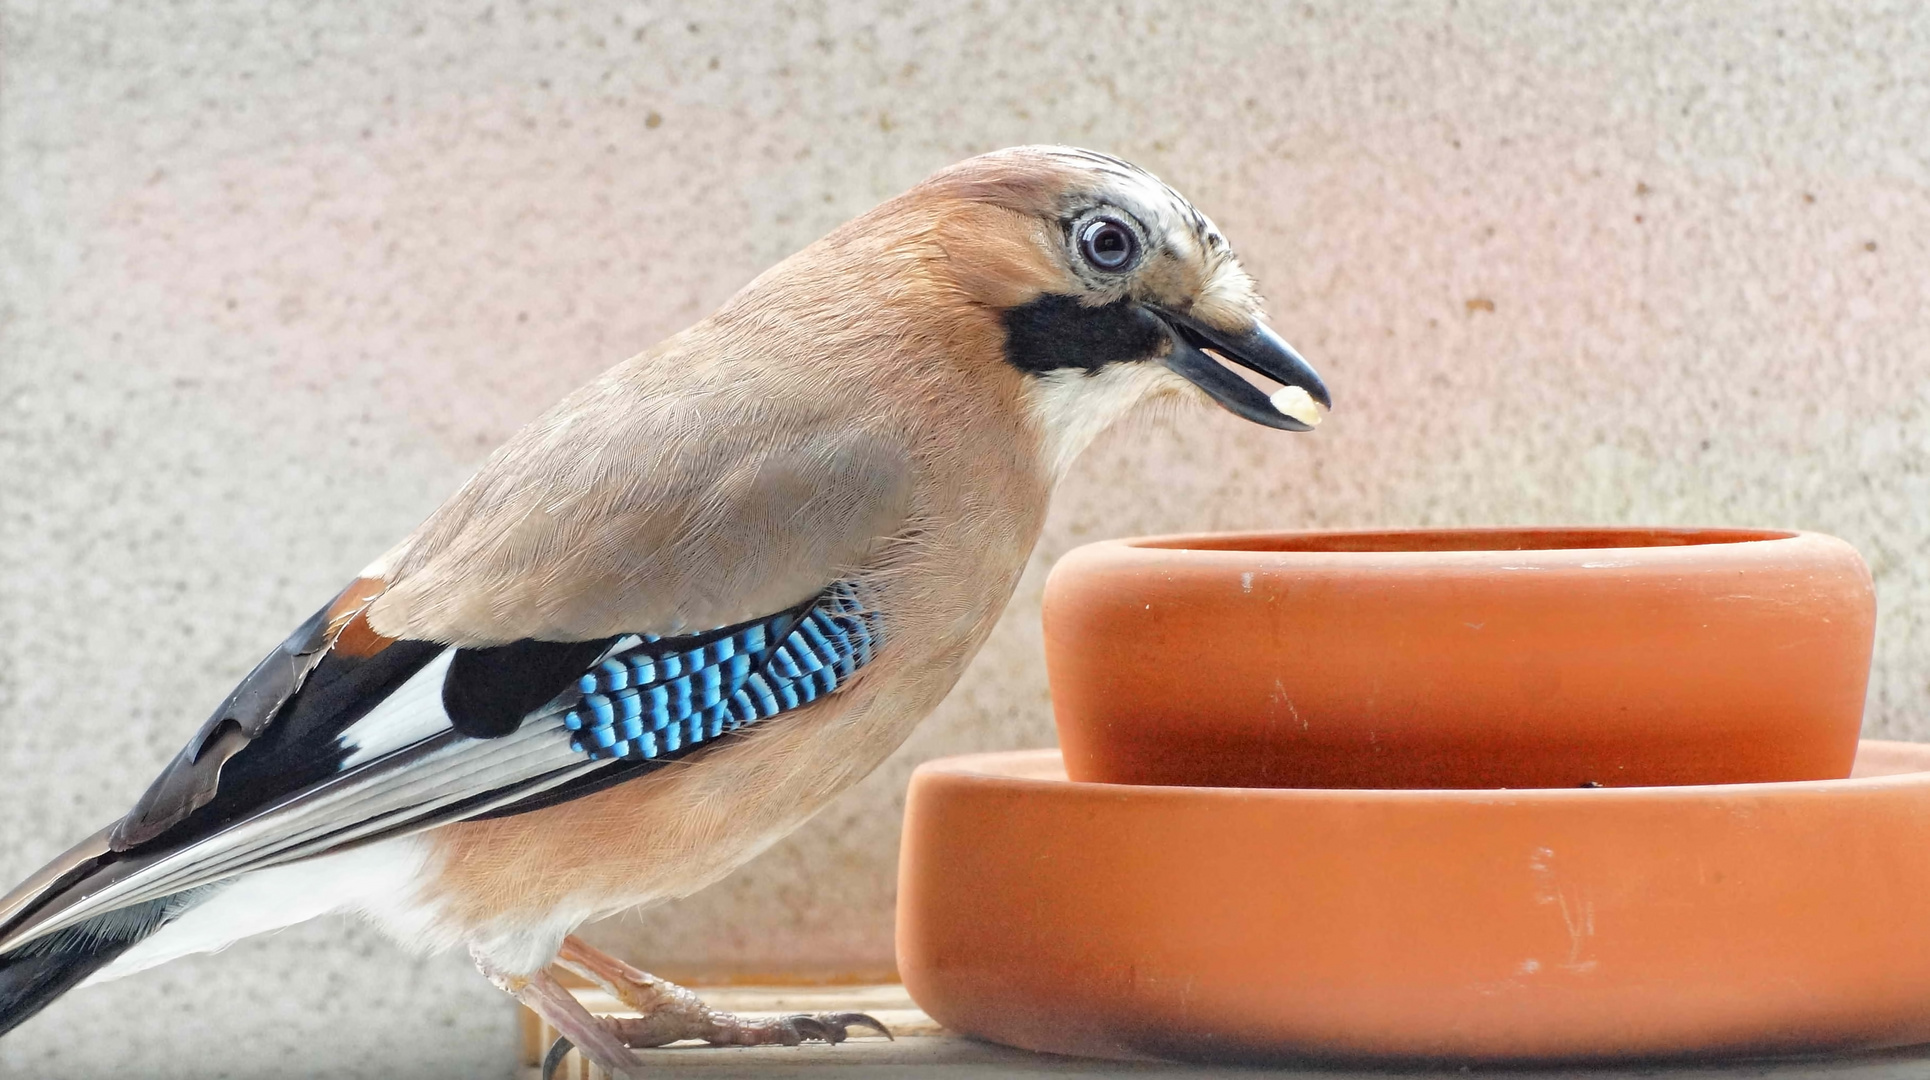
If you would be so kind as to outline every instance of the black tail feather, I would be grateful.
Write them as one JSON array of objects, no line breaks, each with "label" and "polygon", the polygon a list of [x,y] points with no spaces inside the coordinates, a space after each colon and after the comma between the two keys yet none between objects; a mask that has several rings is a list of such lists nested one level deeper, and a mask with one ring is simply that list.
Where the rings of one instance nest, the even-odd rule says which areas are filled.
[{"label": "black tail feather", "polygon": [[27,943],[0,957],[0,1036],[13,1029],[191,906],[199,897],[189,894],[179,894],[108,912],[73,927]]}]

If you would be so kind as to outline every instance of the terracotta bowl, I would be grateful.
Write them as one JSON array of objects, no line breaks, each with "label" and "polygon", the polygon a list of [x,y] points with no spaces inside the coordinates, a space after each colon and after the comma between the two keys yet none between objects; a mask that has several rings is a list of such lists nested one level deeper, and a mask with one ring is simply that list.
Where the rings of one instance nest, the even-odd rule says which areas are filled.
[{"label": "terracotta bowl", "polygon": [[1483,529],[1403,532],[1222,534],[1115,541],[1084,546],[1061,559],[1045,589],[1045,643],[1055,714],[1068,771],[1074,779],[1139,784],[1325,787],[1516,787],[1756,782],[1845,776],[1853,758],[1864,702],[1875,625],[1870,573],[1853,547],[1814,533],[1679,529]]},{"label": "terracotta bowl", "polygon": [[910,783],[900,874],[897,960],[916,1003],[947,1028],[1027,1049],[1092,1056],[1199,1059],[1309,1057],[1532,1061],[1873,1048],[1930,1041],[1930,771],[1930,745],[1864,742],[1857,779],[1748,785],[1512,791],[1327,790],[1137,787],[1067,782],[1057,751],[986,754],[928,763]]}]

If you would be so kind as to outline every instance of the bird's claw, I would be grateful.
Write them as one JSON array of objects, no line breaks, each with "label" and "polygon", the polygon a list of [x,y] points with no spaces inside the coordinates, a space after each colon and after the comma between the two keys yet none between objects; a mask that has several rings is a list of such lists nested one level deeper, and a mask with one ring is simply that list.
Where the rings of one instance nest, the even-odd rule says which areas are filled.
[{"label": "bird's claw", "polygon": [[718,1046],[786,1045],[792,1047],[811,1040],[836,1045],[850,1037],[852,1028],[868,1028],[889,1039],[895,1039],[881,1022],[867,1014],[851,1012],[800,1014],[763,1017],[743,1017],[728,1012],[708,1012],[703,1032],[689,1035]]},{"label": "bird's claw", "polygon": [[575,1048],[573,1042],[566,1036],[558,1036],[551,1045],[542,1062],[538,1076],[540,1080],[552,1080],[555,1071],[569,1053]]},{"label": "bird's claw", "polygon": [[895,1038],[884,1024],[868,1014],[853,1012],[796,1014],[775,1018],[777,1030],[784,1045],[797,1045],[803,1041],[819,1041],[835,1045],[850,1038],[850,1028],[867,1028],[895,1042]]},{"label": "bird's claw", "polygon": [[848,1036],[848,1028],[866,1028],[891,1041],[895,1041],[895,1035],[880,1021],[868,1014],[855,1012],[839,1012],[841,1013],[819,1014],[819,1020],[835,1026],[839,1033],[839,1041]]}]

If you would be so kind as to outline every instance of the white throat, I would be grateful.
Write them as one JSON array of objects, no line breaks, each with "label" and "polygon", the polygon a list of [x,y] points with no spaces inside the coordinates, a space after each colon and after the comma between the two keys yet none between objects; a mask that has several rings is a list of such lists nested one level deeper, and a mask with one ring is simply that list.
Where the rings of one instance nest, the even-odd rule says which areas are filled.
[{"label": "white throat", "polygon": [[1026,409],[1041,434],[1041,454],[1053,484],[1063,478],[1081,453],[1105,430],[1149,398],[1182,389],[1190,385],[1156,360],[1108,364],[1091,374],[1082,369],[1062,368],[1028,378],[1024,393]]}]

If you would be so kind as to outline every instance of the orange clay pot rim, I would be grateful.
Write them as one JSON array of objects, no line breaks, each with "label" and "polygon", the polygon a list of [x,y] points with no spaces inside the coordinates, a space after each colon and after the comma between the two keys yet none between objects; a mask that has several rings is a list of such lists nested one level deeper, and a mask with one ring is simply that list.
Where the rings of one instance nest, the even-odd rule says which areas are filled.
[{"label": "orange clay pot rim", "polygon": [[[1283,802],[1377,802],[1430,801],[1463,805],[1537,803],[1578,800],[1613,802],[1666,800],[1685,804],[1734,797],[1796,797],[1878,791],[1896,787],[1930,786],[1930,769],[1834,779],[1721,784],[1539,788],[1273,788],[1119,784],[1065,779],[1059,748],[982,753],[943,758],[921,764],[916,771],[992,780],[1040,794],[1246,803],[1255,800]],[[1901,748],[1930,760],[1930,744],[1902,741],[1865,739],[1858,742],[1861,750]]]},{"label": "orange clay pot rim", "polygon": [[[1264,530],[1168,534],[1097,541],[1087,547],[1175,553],[1183,557],[1231,557],[1261,555],[1279,558],[1306,557],[1368,559],[1423,556],[1547,556],[1570,552],[1644,553],[1650,557],[1708,549],[1833,537],[1805,530],[1722,527],[1657,526],[1576,526],[1499,526],[1393,529]],[[1284,542],[1381,541],[1396,545],[1430,537],[1446,544],[1352,548],[1267,546]],[[1575,544],[1552,542],[1571,537],[1602,538],[1659,538],[1663,542]],[[1474,542],[1486,538],[1508,538],[1528,542],[1499,547]]]}]

